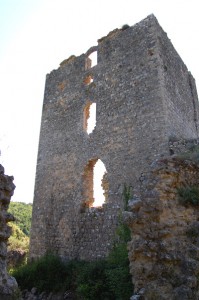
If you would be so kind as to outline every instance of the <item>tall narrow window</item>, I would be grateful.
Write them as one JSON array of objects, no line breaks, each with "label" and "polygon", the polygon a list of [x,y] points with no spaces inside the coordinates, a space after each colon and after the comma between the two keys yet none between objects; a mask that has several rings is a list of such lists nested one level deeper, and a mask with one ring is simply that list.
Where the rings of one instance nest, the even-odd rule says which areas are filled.
[{"label": "tall narrow window", "polygon": [[102,205],[105,201],[106,196],[105,187],[105,175],[107,174],[105,166],[101,160],[99,158],[94,166],[94,169],[93,180],[94,186],[93,190],[94,198],[93,207],[97,207],[102,206]]},{"label": "tall narrow window", "polygon": [[105,166],[101,160],[99,159],[92,159],[94,160],[90,160],[85,168],[84,175],[84,188],[85,206],[88,207],[101,207],[105,202],[107,198],[108,193],[108,189],[107,172]]},{"label": "tall narrow window", "polygon": [[97,51],[92,52],[86,59],[86,61],[85,68],[86,70],[91,68],[95,66],[96,64],[97,66]]},{"label": "tall narrow window", "polygon": [[85,107],[84,110],[84,123],[83,125],[84,129],[87,133],[88,134],[92,133],[96,125],[96,103],[89,102]]}]

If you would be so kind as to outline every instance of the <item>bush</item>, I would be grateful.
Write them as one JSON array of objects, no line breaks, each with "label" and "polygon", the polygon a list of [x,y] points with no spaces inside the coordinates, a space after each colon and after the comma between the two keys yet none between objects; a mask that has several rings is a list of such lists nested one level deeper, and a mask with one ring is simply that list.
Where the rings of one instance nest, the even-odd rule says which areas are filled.
[{"label": "bush", "polygon": [[107,259],[107,267],[105,271],[108,284],[110,290],[114,296],[114,299],[121,300],[129,299],[133,292],[131,276],[129,272],[129,264],[127,246],[127,242],[130,241],[130,230],[120,219],[120,223],[117,229],[118,240],[115,244]]},{"label": "bush", "polygon": [[30,290],[33,286],[37,288],[39,292],[45,291],[48,292],[53,292],[71,290],[76,294],[77,299],[90,300],[96,299],[99,300],[125,300],[129,299],[133,292],[132,287],[131,277],[129,273],[129,264],[127,255],[127,251],[123,245],[115,246],[115,247],[107,260],[101,260],[92,262],[78,261],[74,261],[66,263],[62,262],[60,258],[52,255],[47,255],[37,260],[19,268],[11,273],[16,279],[21,290],[27,289]]},{"label": "bush", "polygon": [[115,299],[109,288],[106,276],[107,263],[104,259],[99,261],[89,262],[85,262],[84,264],[80,266],[79,264],[78,269],[78,273],[76,279],[76,290],[78,298],[79,299],[89,300],[96,299],[100,300],[111,299]]},{"label": "bush", "polygon": [[122,31],[123,31],[129,28],[130,26],[128,24],[124,24],[122,27]]},{"label": "bush", "polygon": [[[119,221],[119,225],[116,232],[115,244],[107,259],[90,262],[80,261],[72,261],[65,264],[60,258],[53,255],[47,255],[39,259],[20,268],[11,274],[16,278],[16,279],[21,289],[30,289],[34,286],[40,291],[53,292],[70,290],[76,295],[77,299],[88,300],[128,300],[133,293],[131,278],[129,271],[129,264],[127,248],[127,243],[130,239],[130,230],[122,221],[122,217],[120,216]],[[128,201],[131,196],[131,189],[125,186],[123,195],[124,205],[124,209],[128,209]]]},{"label": "bush", "polygon": [[180,203],[186,206],[188,205],[199,206],[199,187],[195,186],[187,186],[185,187],[181,187],[177,189],[179,197],[179,199]]},{"label": "bush", "polygon": [[129,267],[127,266],[116,266],[114,267],[106,270],[106,273],[107,283],[109,287],[109,294],[111,291],[111,295],[113,295],[113,298],[109,298],[107,299],[124,300],[130,299],[130,298],[133,293],[131,278],[130,274],[129,273]]},{"label": "bush", "polygon": [[114,297],[114,299],[121,300],[125,299],[129,299],[133,292],[132,285],[131,276],[129,272],[129,262],[128,257],[127,248],[125,243],[121,244],[116,245],[110,254],[107,261],[108,261],[107,267],[105,271],[106,276],[109,289]]},{"label": "bush", "polygon": [[[131,277],[129,273],[129,264],[128,259],[124,253],[126,250],[123,253],[124,247],[120,247],[120,249],[118,252],[118,248],[115,248],[112,253],[111,257],[106,260],[97,261],[93,262],[87,262],[79,268],[77,268],[78,271],[76,279],[76,291],[79,299],[90,300],[96,299],[101,300],[125,300],[129,299],[133,292],[132,286]],[[118,253],[120,258],[122,258],[125,256],[125,261],[115,257]],[[119,260],[119,264],[114,262]]]},{"label": "bush", "polygon": [[43,257],[37,260],[26,265],[21,267],[13,272],[12,274],[16,279],[21,289],[28,289],[30,290],[33,286],[37,288],[40,292],[42,291],[51,292],[51,291],[55,292],[64,290],[69,288],[71,284],[71,278],[72,280],[70,264],[63,263],[59,257],[49,254],[48,254]]},{"label": "bush", "polygon": [[96,299],[99,300],[125,300],[129,299],[133,292],[132,287],[131,277],[129,273],[129,264],[126,243],[124,242],[118,242],[115,246],[106,260],[102,260],[90,262],[80,261],[73,261],[65,263],[58,257],[49,254],[39,259],[19,268],[11,273],[16,279],[21,289],[30,289],[34,286],[40,291],[53,292],[69,290],[73,291],[77,295],[77,299],[90,300]]}]

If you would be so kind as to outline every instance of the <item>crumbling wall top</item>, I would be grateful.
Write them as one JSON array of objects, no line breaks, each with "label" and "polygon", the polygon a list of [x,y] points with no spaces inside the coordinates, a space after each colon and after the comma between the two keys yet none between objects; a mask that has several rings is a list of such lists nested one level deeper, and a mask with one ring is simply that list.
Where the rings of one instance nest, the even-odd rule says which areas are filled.
[{"label": "crumbling wall top", "polygon": [[[147,26],[158,25],[160,28],[160,26],[156,18],[153,14],[151,14],[141,21],[132,26],[125,25],[121,28],[117,28],[111,31],[105,36],[102,37],[98,39],[98,45],[107,41],[115,38],[124,31],[129,29],[133,27],[134,31],[136,28],[149,27]],[[90,55],[93,52],[98,50],[98,46],[92,46],[83,54],[79,56],[72,55],[68,58],[64,60],[60,63],[60,67],[58,69],[69,65],[70,64],[74,64],[77,59],[78,61],[81,56],[86,57]],[[54,70],[49,74],[56,72],[58,70]]]}]

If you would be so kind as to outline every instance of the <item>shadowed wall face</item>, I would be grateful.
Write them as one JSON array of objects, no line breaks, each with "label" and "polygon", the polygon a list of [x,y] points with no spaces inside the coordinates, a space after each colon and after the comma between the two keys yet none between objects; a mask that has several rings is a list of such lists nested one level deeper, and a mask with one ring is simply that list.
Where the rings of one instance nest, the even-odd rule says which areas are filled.
[{"label": "shadowed wall face", "polygon": [[[189,72],[158,23],[154,16],[150,16],[138,24],[125,30],[117,29],[98,41],[98,46],[93,47],[79,57],[72,57],[61,63],[60,68],[47,75],[44,99],[37,167],[31,237],[30,256],[34,258],[42,255],[48,250],[70,259],[77,258],[90,260],[105,257],[108,253],[112,246],[118,221],[118,215],[123,208],[122,193],[124,184],[135,187],[142,173],[148,171],[152,162],[161,154],[169,154],[168,141],[171,135],[176,137],[193,138],[197,136],[197,115],[198,107],[196,101],[197,95],[194,89],[194,81],[190,86]],[[102,161],[106,168],[106,172],[102,180],[105,197],[105,202],[101,208],[93,208],[93,174],[94,166],[98,159]],[[96,124],[91,131],[87,131],[92,104],[96,106]],[[92,64],[91,54],[95,52],[97,56],[97,64]],[[175,65],[183,71],[179,74],[175,70]],[[185,122],[187,127],[181,126]]]}]

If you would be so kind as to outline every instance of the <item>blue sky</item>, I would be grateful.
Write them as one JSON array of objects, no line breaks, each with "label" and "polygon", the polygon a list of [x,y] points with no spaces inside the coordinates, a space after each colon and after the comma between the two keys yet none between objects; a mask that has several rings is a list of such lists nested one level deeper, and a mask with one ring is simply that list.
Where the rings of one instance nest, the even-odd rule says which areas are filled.
[{"label": "blue sky", "polygon": [[13,200],[17,201],[32,202],[33,196],[34,181],[42,105],[46,74],[52,70],[58,68],[60,62],[72,55],[79,55],[86,52],[90,47],[97,44],[97,40],[112,30],[125,24],[133,25],[152,13],[154,13],[162,27],[166,31],[174,46],[199,84],[199,73],[198,62],[199,44],[198,39],[199,31],[198,5],[196,0],[169,0],[165,1],[159,0],[122,0],[72,0],[0,0],[0,39],[1,43],[0,52],[0,146],[1,153],[0,161],[3,165],[7,174],[15,177],[16,190]]}]

